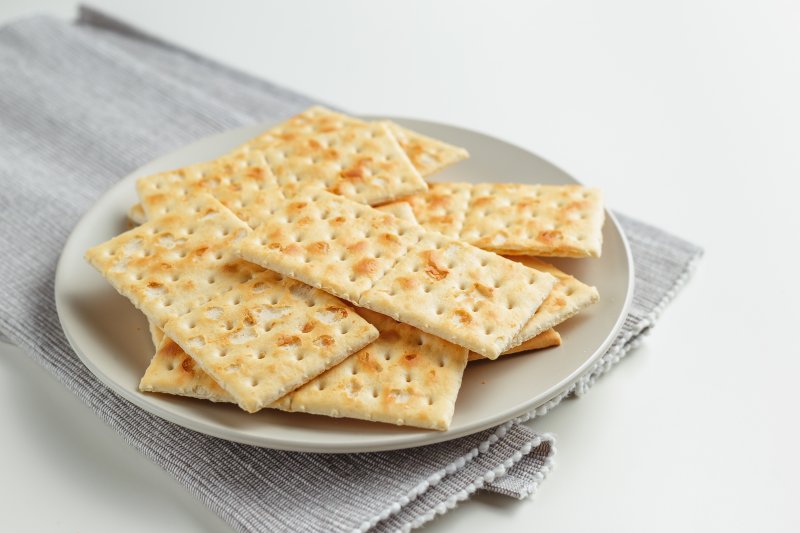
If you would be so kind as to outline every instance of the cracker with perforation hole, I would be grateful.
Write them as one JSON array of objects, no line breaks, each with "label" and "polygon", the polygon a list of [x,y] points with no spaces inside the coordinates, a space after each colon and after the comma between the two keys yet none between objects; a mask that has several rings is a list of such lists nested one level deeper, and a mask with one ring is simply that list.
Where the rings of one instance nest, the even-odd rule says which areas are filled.
[{"label": "cracker with perforation hole", "polygon": [[212,195],[219,201],[235,211],[258,191],[276,184],[276,180],[262,153],[239,151],[214,160],[139,178],[135,184],[146,219],[152,219],[168,213],[185,202],[187,198],[200,193],[207,193]]},{"label": "cracker with perforation hole", "polygon": [[512,341],[510,347],[514,347],[527,340],[535,337],[542,332],[563,322],[599,300],[599,294],[596,288],[583,283],[552,265],[534,257],[524,256],[509,256],[509,258],[539,272],[545,272],[551,274],[557,280],[548,296],[533,316]]},{"label": "cracker with perforation hole", "polygon": [[357,202],[319,190],[304,190],[287,200],[278,191],[269,191],[245,213],[253,232],[238,242],[236,248],[243,258],[332,293],[358,305],[384,314],[493,359],[502,353],[546,297],[555,281],[551,275],[534,271],[515,262],[433,232],[426,232],[417,226]]},{"label": "cracker with perforation hole", "polygon": [[[515,354],[527,351],[538,350],[550,347],[561,345],[561,336],[557,331],[551,328],[528,340],[518,345],[503,352],[502,356]],[[474,352],[469,352],[469,362],[474,361],[487,360],[484,357]]]},{"label": "cracker with perforation hole", "polygon": [[250,228],[209,195],[198,195],[184,202],[169,214],[145,223],[87,251],[86,258],[111,284],[116,290],[126,297],[152,321],[154,325],[160,327],[168,320],[179,317],[216,296],[249,279],[262,268],[242,260],[231,252],[233,242],[248,232]]},{"label": "cracker with perforation hole", "polygon": [[421,231],[416,225],[399,219],[390,214],[324,191],[307,191],[287,199],[279,189],[265,192],[243,213],[245,219],[254,230],[241,244],[239,251],[243,257],[263,265],[273,265],[272,269],[320,288],[356,304],[359,297],[393,265],[419,237]]},{"label": "cracker with perforation hole", "polygon": [[351,125],[330,131],[322,131],[308,135],[285,133],[272,138],[268,131],[259,141],[243,145],[240,150],[250,153],[259,153],[265,157],[280,186],[290,193],[308,186],[320,186],[332,192],[371,205],[388,202],[405,196],[424,192],[428,187],[422,178],[385,124],[375,122]]},{"label": "cracker with perforation hole", "polygon": [[[390,121],[384,121],[420,175],[426,177],[468,157],[468,152],[464,149],[415,132]],[[268,143],[278,139],[294,139],[299,136],[310,136],[322,133],[330,133],[354,126],[364,126],[366,122],[357,118],[329,110],[321,106],[314,106],[287,120],[250,141],[247,145],[256,145]]]},{"label": "cracker with perforation hole", "polygon": [[427,194],[408,199],[420,224],[425,227],[452,236],[481,248],[506,255],[526,255],[572,257],[599,257],[601,253],[604,216],[601,196],[598,190],[576,185],[557,185],[437,183],[431,183]]},{"label": "cracker with perforation hole", "polygon": [[455,163],[468,158],[469,154],[467,150],[415,132],[390,121],[386,122],[399,143],[421,175],[427,177]]},{"label": "cracker with perforation hole", "polygon": [[212,378],[198,366],[194,360],[177,344],[168,337],[163,337],[149,365],[140,381],[139,390],[145,392],[157,392],[209,400],[215,402],[226,402],[235,403],[232,397]]},{"label": "cracker with perforation hole", "polygon": [[418,223],[428,230],[435,231],[452,238],[458,239],[460,235],[469,206],[472,188],[472,184],[464,183],[430,183],[428,192],[403,199],[410,205]]},{"label": "cracker with perforation hole", "polygon": [[[379,314],[357,308],[358,313],[378,329],[380,337],[326,372],[275,402],[272,407],[284,410],[340,417],[346,417],[441,430],[449,428],[467,357],[467,350]],[[218,402],[233,402],[233,398],[174,342],[167,337],[154,356],[140,383],[140,390],[200,398]]]},{"label": "cracker with perforation hole", "polygon": [[316,105],[308,108],[260,134],[247,142],[239,148],[252,148],[265,145],[284,140],[290,141],[300,137],[307,137],[321,134],[334,133],[353,126],[365,126],[367,122],[357,118]]},{"label": "cracker with perforation hole", "polygon": [[278,407],[287,411],[302,412],[337,417],[346,417],[440,430],[445,430],[449,427],[467,359],[467,350],[385,316],[358,308],[360,314],[379,329],[380,337],[371,344],[316,379],[294,391],[279,401]]},{"label": "cracker with perforation hole", "polygon": [[359,298],[358,305],[382,313],[493,359],[502,354],[548,295],[555,281],[551,275],[533,270],[497,255],[429,231],[370,289]]},{"label": "cracker with perforation hole", "polygon": [[165,335],[181,346],[203,370],[234,398],[240,407],[249,412],[256,412],[335,365],[377,338],[378,331],[350,307],[329,294],[294,280],[284,279],[277,281],[275,272],[265,271],[177,319],[168,321],[163,327]]}]

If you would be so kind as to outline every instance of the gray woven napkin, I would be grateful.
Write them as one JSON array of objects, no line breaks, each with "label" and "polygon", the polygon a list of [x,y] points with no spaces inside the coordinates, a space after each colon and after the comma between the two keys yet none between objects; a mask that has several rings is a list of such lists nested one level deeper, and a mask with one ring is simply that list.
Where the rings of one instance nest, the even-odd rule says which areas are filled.
[{"label": "gray woven napkin", "polygon": [[[0,259],[0,332],[45,367],[119,433],[125,441],[160,465],[237,531],[296,531],[409,530],[452,508],[476,490],[489,490],[519,498],[533,492],[550,468],[554,451],[553,437],[535,434],[518,420],[462,439],[416,449],[366,454],[335,455],[282,452],[228,442],[175,426],[130,404],[100,384],[71,351],[58,323],[53,296],[56,261],[67,237],[79,218],[115,181],[160,154],[207,135],[257,121],[286,118],[313,103],[309,99],[164,43],[92,10],[83,9],[75,24],[37,15],[0,27]],[[701,251],[697,247],[644,224],[621,217],[633,249],[636,266],[636,289],[633,309],[612,349],[568,394],[581,394],[637,342],[684,280]],[[524,418],[544,413],[556,400]]]}]

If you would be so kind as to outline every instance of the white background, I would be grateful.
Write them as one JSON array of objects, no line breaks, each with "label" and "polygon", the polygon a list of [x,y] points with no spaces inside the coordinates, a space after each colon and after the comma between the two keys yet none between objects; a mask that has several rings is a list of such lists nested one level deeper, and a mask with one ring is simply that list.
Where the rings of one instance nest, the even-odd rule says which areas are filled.
[{"label": "white background", "polygon": [[[603,188],[610,207],[648,221],[705,246],[707,254],[693,279],[669,309],[645,344],[579,401],[569,401],[533,425],[537,430],[558,433],[558,465],[534,499],[520,502],[483,494],[425,527],[431,531],[644,531],[723,530],[800,531],[797,481],[800,476],[797,381],[800,374],[798,266],[800,239],[800,6],[795,2],[624,1],[446,2],[220,2],[95,0],[95,5],[169,40],[354,112],[411,116],[453,123],[501,137],[544,156],[587,184]],[[38,365],[13,348],[2,348],[0,359],[0,502],[0,531],[228,531],[225,525],[155,466],[136,453]],[[0,22],[35,12],[71,17],[74,2],[1,0]]]}]

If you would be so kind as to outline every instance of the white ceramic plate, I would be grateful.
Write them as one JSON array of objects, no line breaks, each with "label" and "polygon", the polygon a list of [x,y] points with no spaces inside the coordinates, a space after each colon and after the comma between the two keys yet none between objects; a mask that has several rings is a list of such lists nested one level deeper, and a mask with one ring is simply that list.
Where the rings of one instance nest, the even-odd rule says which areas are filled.
[{"label": "white ceramic plate", "polygon": [[[126,209],[136,202],[135,178],[219,156],[271,126],[259,124],[208,137],[151,162],[125,178],[105,194],[75,227],[62,253],[56,274],[55,297],[60,320],[68,340],[85,365],[107,386],[141,408],[180,425],[221,438],[271,448],[318,452],[363,452],[419,446],[447,440],[489,428],[536,408],[569,386],[607,348],[621,326],[632,295],[633,269],[628,245],[613,215],[606,213],[602,259],[553,260],[557,266],[599,289],[601,302],[558,328],[563,338],[563,346],[489,362],[473,363],[467,367],[450,431],[440,432],[304,414],[291,414],[266,409],[251,415],[234,406],[138,391],[137,385],[153,353],[145,318],[82,259],[86,249],[127,230]],[[467,148],[472,157],[438,174],[436,180],[447,181],[549,183],[555,184],[576,183],[569,175],[530,152],[492,137],[456,127],[424,121],[396,118],[392,119],[413,129]]]}]

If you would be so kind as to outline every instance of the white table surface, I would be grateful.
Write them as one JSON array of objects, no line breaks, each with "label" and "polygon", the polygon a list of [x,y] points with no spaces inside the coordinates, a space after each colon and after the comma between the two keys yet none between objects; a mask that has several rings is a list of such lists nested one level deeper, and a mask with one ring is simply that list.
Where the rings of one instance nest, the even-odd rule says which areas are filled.
[{"label": "white table surface", "polygon": [[[705,245],[707,253],[694,277],[643,345],[582,399],[567,402],[532,426],[558,434],[558,465],[533,499],[521,502],[482,494],[425,527],[427,531],[640,531],[727,530],[800,531],[797,479],[800,475],[797,385],[800,368],[798,291],[800,164],[800,5],[793,1],[748,3],[693,1],[651,3],[632,0],[466,4],[462,2],[225,2],[226,7],[196,2],[94,0],[94,4],[182,45],[352,111],[428,118],[482,130],[533,150],[589,184],[603,188],[609,205]],[[135,452],[51,376],[14,347],[0,347],[0,502],[0,531],[228,531],[227,527],[161,470]],[[2,0],[0,22],[38,11],[69,18],[74,2]]]}]

